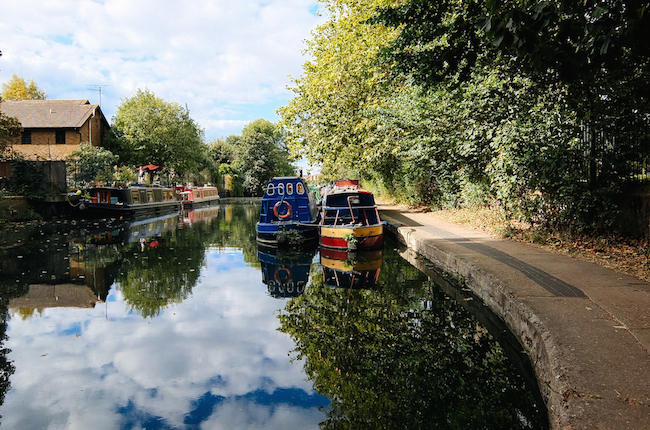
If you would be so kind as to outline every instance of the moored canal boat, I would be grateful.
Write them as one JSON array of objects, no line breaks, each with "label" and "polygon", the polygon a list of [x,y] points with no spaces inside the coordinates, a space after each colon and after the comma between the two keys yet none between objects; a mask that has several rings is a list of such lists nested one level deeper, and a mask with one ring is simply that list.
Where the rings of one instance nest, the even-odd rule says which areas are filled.
[{"label": "moored canal boat", "polygon": [[83,191],[84,198],[78,206],[80,216],[87,218],[117,218],[121,217],[139,219],[151,218],[179,212],[180,204],[176,197],[174,188],[169,187],[136,185],[128,186],[94,186]]},{"label": "moored canal boat", "polygon": [[372,193],[359,188],[358,181],[336,181],[334,188],[328,191],[323,198],[322,211],[320,223],[320,243],[322,247],[339,249],[356,250],[367,250],[383,247],[383,225]]},{"label": "moored canal boat", "polygon": [[184,209],[188,209],[213,205],[219,202],[220,198],[217,186],[195,186],[189,185],[185,186],[181,185],[182,186],[176,186],[176,190],[177,196],[181,203]]},{"label": "moored canal boat", "polygon": [[268,182],[261,202],[259,220],[256,227],[258,241],[265,244],[276,245],[298,245],[318,239],[318,210],[314,194],[303,179],[298,177],[275,177]]}]

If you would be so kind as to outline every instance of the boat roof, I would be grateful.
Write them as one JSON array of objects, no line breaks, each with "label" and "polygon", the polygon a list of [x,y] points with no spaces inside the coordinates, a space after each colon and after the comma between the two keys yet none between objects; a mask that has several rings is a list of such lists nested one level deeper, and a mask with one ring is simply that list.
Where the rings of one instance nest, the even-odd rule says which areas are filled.
[{"label": "boat roof", "polygon": [[135,184],[129,185],[107,186],[98,185],[89,187],[86,189],[91,190],[106,189],[115,190],[138,189],[159,189],[174,190],[174,187],[169,187],[157,185]]},{"label": "boat roof", "polygon": [[303,178],[299,177],[288,176],[286,177],[275,177],[269,180],[269,182],[278,182],[283,181],[281,182],[293,181],[295,182],[300,181],[305,182]]}]

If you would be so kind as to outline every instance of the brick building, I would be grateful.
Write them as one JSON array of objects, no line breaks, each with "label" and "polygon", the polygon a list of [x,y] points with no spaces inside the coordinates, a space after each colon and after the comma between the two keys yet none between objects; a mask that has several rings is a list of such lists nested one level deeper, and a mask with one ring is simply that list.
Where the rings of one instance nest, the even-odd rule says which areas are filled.
[{"label": "brick building", "polygon": [[5,100],[0,103],[0,109],[4,115],[17,118],[21,123],[23,130],[22,138],[18,138],[9,146],[8,150],[22,155],[27,159],[38,160],[64,160],[83,143],[87,143],[93,146],[102,146],[110,127],[98,104],[90,104],[88,100]]}]

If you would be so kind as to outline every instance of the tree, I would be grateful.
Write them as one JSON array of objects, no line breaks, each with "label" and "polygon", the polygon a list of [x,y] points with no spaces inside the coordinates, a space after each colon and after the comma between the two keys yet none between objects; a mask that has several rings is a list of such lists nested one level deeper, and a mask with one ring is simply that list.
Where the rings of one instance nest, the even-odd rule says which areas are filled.
[{"label": "tree", "polygon": [[295,85],[292,89],[295,95],[288,105],[279,109],[282,124],[287,132],[289,145],[294,155],[301,154],[313,162],[323,164],[323,171],[348,176],[356,176],[366,170],[361,166],[372,165],[380,160],[389,160],[395,142],[382,136],[382,124],[376,121],[375,110],[385,107],[390,94],[398,93],[403,89],[400,81],[389,81],[388,68],[379,62],[377,56],[398,33],[381,24],[367,24],[377,7],[395,4],[390,0],[339,1],[330,0],[323,2],[330,19],[315,30],[313,40],[308,41],[307,52],[312,59],[304,64],[302,77],[294,80]]},{"label": "tree", "polygon": [[147,90],[139,90],[130,98],[123,100],[113,118],[112,133],[114,134],[110,149],[119,154],[121,162],[131,165],[143,165],[151,163],[164,168],[180,176],[187,172],[197,169],[204,153],[207,149],[203,140],[203,131],[189,115],[189,111],[176,102],[167,102]]},{"label": "tree", "polygon": [[20,122],[17,118],[5,116],[0,110],[0,155],[2,155],[12,142],[21,136],[22,130],[23,130]]},{"label": "tree", "polygon": [[237,153],[237,147],[242,136],[231,135],[225,138],[222,137],[208,142],[209,154],[216,163],[221,164],[229,164],[233,162]]},{"label": "tree", "polygon": [[23,78],[15,74],[14,73],[9,81],[2,84],[2,92],[0,96],[3,100],[45,100],[47,97],[44,91],[38,87],[34,80],[27,81]]},{"label": "tree", "polygon": [[[558,113],[564,111],[561,150],[546,151],[559,141],[549,142],[543,129],[537,128],[541,135],[528,135],[538,146],[530,145],[528,152],[511,153],[514,164],[536,160],[537,169],[532,170],[538,187],[527,190],[529,195],[542,193],[544,201],[556,207],[564,206],[565,218],[586,229],[615,222],[617,208],[611,202],[630,175],[630,168],[648,153],[639,143],[647,129],[650,110],[650,84],[646,78],[650,70],[650,48],[645,41],[650,37],[650,17],[647,2],[635,1],[561,0],[552,2],[531,0],[495,0],[483,2],[474,0],[430,2],[411,0],[397,6],[383,9],[375,20],[400,30],[400,34],[386,51],[385,61],[395,63],[395,71],[409,76],[418,84],[431,89],[442,83],[459,86],[471,84],[472,79],[486,68],[508,70],[509,79],[527,79],[541,90],[558,96],[554,110]],[[520,119],[523,112],[514,109],[511,113]],[[574,152],[583,152],[580,158]],[[515,197],[525,199],[523,194]]]},{"label": "tree", "polygon": [[275,176],[295,175],[295,168],[289,163],[290,156],[285,147],[282,133],[276,125],[264,119],[257,119],[246,126],[242,131],[242,135],[238,142],[239,147],[233,164],[243,179],[243,184],[245,192],[251,195],[261,195],[268,180]]},{"label": "tree", "polygon": [[81,144],[79,148],[69,156],[67,165],[70,170],[69,176],[72,177],[74,182],[83,186],[96,180],[109,181],[113,180],[113,166],[117,164],[119,157],[108,150],[103,148],[91,146],[87,144]]},{"label": "tree", "polygon": [[491,61],[514,61],[519,73],[526,73],[538,83],[558,83],[566,85],[571,96],[569,101],[584,116],[604,115],[617,116],[638,109],[647,111],[650,100],[650,85],[645,77],[650,73],[650,47],[646,42],[650,37],[650,13],[647,2],[612,0],[606,1],[594,0],[576,1],[501,0],[479,1],[474,0],[431,2],[411,0],[399,6],[382,10],[377,21],[400,29],[400,33],[388,51],[388,58],[396,62],[396,70],[412,75],[419,84],[427,85],[459,75],[465,80],[481,58]]}]

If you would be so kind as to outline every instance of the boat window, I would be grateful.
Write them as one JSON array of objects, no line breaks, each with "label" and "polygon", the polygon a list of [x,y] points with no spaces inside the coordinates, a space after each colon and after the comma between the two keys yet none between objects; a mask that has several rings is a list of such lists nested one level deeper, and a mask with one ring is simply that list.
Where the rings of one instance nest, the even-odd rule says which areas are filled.
[{"label": "boat window", "polygon": [[134,203],[139,203],[140,201],[139,195],[138,191],[131,191],[131,196],[133,204]]},{"label": "boat window", "polygon": [[302,195],[306,192],[305,191],[303,184],[299,182],[296,186],[296,190],[298,194]]},{"label": "boat window", "polygon": [[271,183],[269,183],[267,187],[267,194],[270,196],[274,195],[274,185]]},{"label": "boat window", "polygon": [[278,196],[279,195],[284,195],[284,185],[285,184],[281,183],[277,185]]},{"label": "boat window", "polygon": [[199,192],[200,191],[194,191],[194,198],[197,199],[198,199],[200,195]]},{"label": "boat window", "polygon": [[102,203],[113,203],[111,195],[111,192],[107,190],[103,191],[100,191],[98,194],[99,202]]},{"label": "boat window", "polygon": [[286,185],[287,189],[287,193],[288,195],[292,195],[293,193],[293,184],[289,183]]},{"label": "boat window", "polygon": [[147,201],[149,202],[153,202],[155,201],[153,192],[152,190],[148,190],[147,193]]}]

